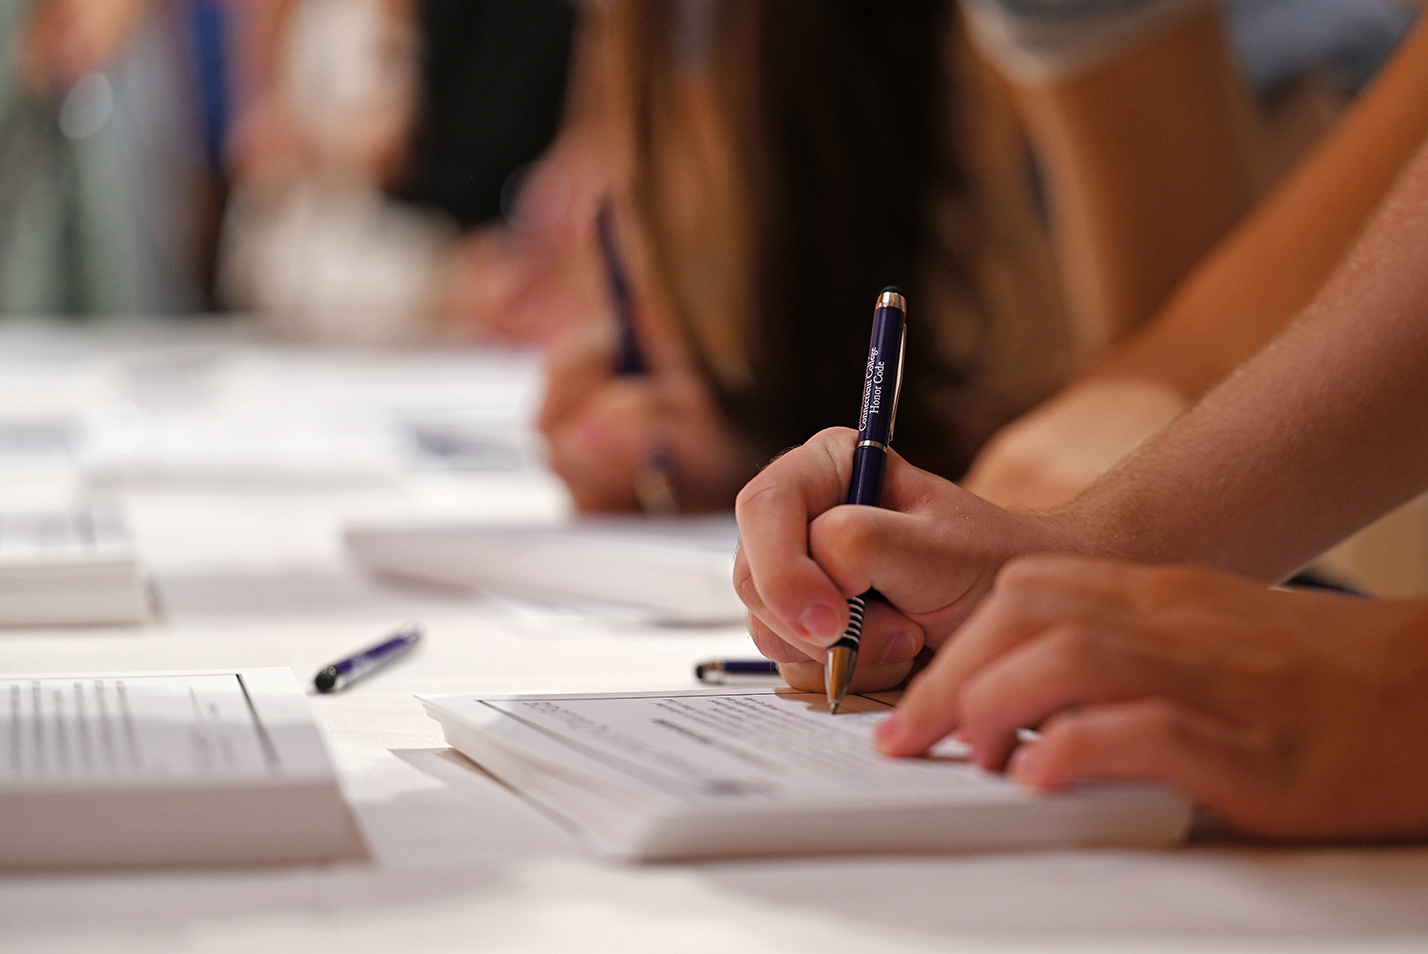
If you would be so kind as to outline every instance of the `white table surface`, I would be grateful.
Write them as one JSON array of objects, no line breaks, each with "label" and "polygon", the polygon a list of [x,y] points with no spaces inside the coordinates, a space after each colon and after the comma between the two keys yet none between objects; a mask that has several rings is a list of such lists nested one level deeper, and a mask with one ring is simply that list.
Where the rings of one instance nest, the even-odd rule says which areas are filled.
[{"label": "white table surface", "polygon": [[965,855],[825,857],[650,865],[614,865],[587,857],[561,827],[445,749],[437,724],[424,715],[413,693],[658,689],[693,685],[691,666],[699,658],[750,654],[752,647],[740,628],[667,632],[557,626],[466,595],[396,589],[366,580],[345,562],[339,532],[348,520],[410,516],[551,516],[565,505],[548,475],[423,476],[385,487],[132,486],[120,489],[164,614],[141,627],[0,631],[0,672],[287,665],[303,678],[407,618],[421,619],[428,637],[416,654],[345,693],[311,698],[369,853],[367,861],[326,866],[0,875],[0,952],[404,952],[885,951],[1428,951],[1428,847],[1270,847],[1209,840],[1171,851],[1068,851]]}]

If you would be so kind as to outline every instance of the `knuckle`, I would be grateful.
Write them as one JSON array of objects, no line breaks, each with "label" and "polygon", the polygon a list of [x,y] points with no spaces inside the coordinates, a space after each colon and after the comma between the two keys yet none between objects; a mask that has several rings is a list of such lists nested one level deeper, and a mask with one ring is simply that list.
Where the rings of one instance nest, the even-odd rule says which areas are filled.
[{"label": "knuckle", "polygon": [[1137,720],[1139,734],[1151,740],[1158,746],[1175,746],[1188,740],[1189,726],[1184,712],[1180,706],[1170,699],[1161,697],[1144,700],[1138,707]]},{"label": "knuckle", "polygon": [[1159,607],[1180,602],[1197,596],[1204,588],[1204,571],[1190,566],[1163,566],[1144,569],[1136,576],[1137,594],[1141,603],[1149,607]]},{"label": "knuckle", "polygon": [[1061,760],[1066,763],[1075,764],[1082,762],[1091,754],[1095,746],[1095,735],[1087,719],[1083,718],[1080,713],[1068,713],[1057,720],[1053,731],[1047,733],[1053,740]]},{"label": "knuckle", "polygon": [[1004,564],[997,572],[994,583],[994,592],[1016,592],[1030,587],[1040,577],[1041,561],[1036,557],[1014,557]]},{"label": "knuckle", "polygon": [[1074,588],[1078,583],[1079,578],[1075,572],[1076,558],[1062,555],[1035,554],[1015,557],[1009,560],[999,569],[994,584],[994,589],[1012,593],[1026,593]]},{"label": "knuckle", "polygon": [[778,662],[779,674],[792,689],[807,692],[818,692],[824,688],[825,673],[821,664],[807,660],[798,661]]},{"label": "knuckle", "polygon": [[765,500],[779,491],[780,485],[775,475],[768,468],[756,475],[740,490],[735,499],[735,517],[742,523],[746,515],[753,509],[757,509]]},{"label": "knuckle", "polygon": [[1102,661],[1104,654],[1101,638],[1092,631],[1080,625],[1071,624],[1057,627],[1044,636],[1042,650],[1047,653],[1054,667],[1061,671],[1082,671],[1096,666]]},{"label": "knuckle", "polygon": [[751,616],[748,627],[751,639],[760,652],[767,658],[780,663],[806,660],[807,656],[796,651],[771,630]]},{"label": "knuckle", "polygon": [[1173,741],[1185,733],[1185,719],[1181,712],[1180,707],[1167,698],[1151,698],[1141,705],[1141,725],[1147,733],[1163,741]]},{"label": "knuckle", "polygon": [[759,605],[759,596],[757,587],[752,571],[749,567],[747,561],[741,557],[736,560],[733,572],[732,581],[736,594],[746,606],[753,607]]},{"label": "knuckle", "polygon": [[[1003,703],[1003,695],[997,686],[985,679],[976,679],[963,687],[959,695],[956,708],[962,720],[969,724],[975,725],[983,722]],[[923,681],[924,676],[919,676],[915,684]]]},{"label": "knuckle", "polygon": [[815,555],[834,551],[856,553],[873,553],[879,542],[879,531],[868,518],[864,508],[852,507],[837,507],[818,516],[810,526],[810,549]]}]

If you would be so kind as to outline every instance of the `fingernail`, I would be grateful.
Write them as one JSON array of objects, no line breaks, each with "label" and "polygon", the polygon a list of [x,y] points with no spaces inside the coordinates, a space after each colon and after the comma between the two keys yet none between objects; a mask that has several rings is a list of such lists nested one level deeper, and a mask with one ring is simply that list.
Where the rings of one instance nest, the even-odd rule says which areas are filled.
[{"label": "fingernail", "polygon": [[1008,776],[1021,785],[1028,788],[1038,789],[1042,787],[1032,781],[1028,774],[1028,764],[1032,746],[1024,743],[1013,752],[1008,762],[1006,771]]},{"label": "fingernail", "polygon": [[814,603],[800,617],[799,623],[808,637],[820,643],[833,643],[840,635],[840,617],[836,610],[826,604]]},{"label": "fingernail", "polygon": [[890,754],[895,742],[901,737],[903,729],[900,714],[895,711],[877,725],[874,731],[874,739],[877,749],[884,754]]},{"label": "fingernail", "polygon": [[913,658],[918,651],[918,641],[913,634],[904,632],[891,637],[887,640],[880,658],[875,660],[875,664],[893,664],[905,662]]}]

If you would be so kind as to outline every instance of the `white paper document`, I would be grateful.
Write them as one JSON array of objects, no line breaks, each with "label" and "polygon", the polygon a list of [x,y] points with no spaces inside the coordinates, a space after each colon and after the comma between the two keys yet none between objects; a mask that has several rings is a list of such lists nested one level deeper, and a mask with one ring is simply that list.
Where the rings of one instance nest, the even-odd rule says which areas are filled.
[{"label": "white paper document", "polygon": [[352,857],[360,853],[360,844],[306,700],[289,669],[155,673],[0,675],[0,867],[73,867],[122,864],[292,861]]},{"label": "white paper document", "polygon": [[538,441],[532,425],[543,385],[541,362],[536,352],[492,349],[402,353],[328,352],[272,347],[159,351],[118,362],[114,399],[85,409],[77,429],[76,464],[98,483],[245,486],[318,486],[389,485],[412,474],[531,469],[539,465]]},{"label": "white paper document", "polygon": [[808,852],[959,850],[1068,845],[1168,845],[1184,837],[1191,811],[1185,799],[1156,785],[1094,785],[1051,796],[1034,794],[968,763],[960,746],[949,742],[925,759],[898,760],[881,757],[872,748],[871,733],[892,706],[886,697],[851,696],[835,717],[822,696],[789,690],[750,689],[647,693],[479,698],[456,696],[422,698],[430,714],[444,725],[447,742],[517,791],[569,822],[595,851],[622,857],[655,858]]},{"label": "white paper document", "polygon": [[0,512],[0,625],[66,625],[140,622],[150,617],[150,602],[147,583],[136,548],[119,514],[111,508],[89,503],[70,508]]},{"label": "white paper document", "polygon": [[346,533],[347,548],[359,565],[377,575],[420,580],[521,597],[591,612],[633,610],[650,623],[690,625],[725,624],[744,620],[746,611],[731,582],[739,531],[732,514],[700,517],[588,517],[562,524],[453,524],[352,527]]}]

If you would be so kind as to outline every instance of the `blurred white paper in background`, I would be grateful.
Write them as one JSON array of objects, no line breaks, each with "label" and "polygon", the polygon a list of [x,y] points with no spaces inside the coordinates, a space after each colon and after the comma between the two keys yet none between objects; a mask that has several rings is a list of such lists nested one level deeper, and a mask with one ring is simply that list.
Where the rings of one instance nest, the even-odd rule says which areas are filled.
[{"label": "blurred white paper in background", "polygon": [[88,485],[141,482],[280,485],[339,485],[392,483],[413,472],[529,469],[541,466],[533,422],[543,389],[543,370],[535,352],[491,349],[407,352],[323,351],[289,347],[193,342],[102,349],[66,348],[60,334],[45,348],[35,342],[0,360],[0,480],[42,472],[53,479],[69,472]]}]

